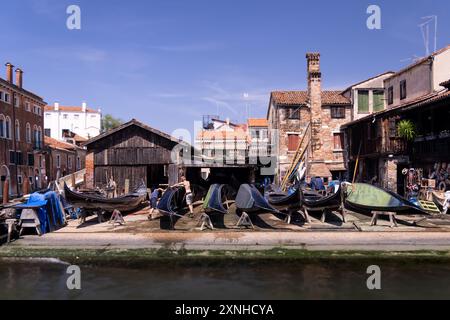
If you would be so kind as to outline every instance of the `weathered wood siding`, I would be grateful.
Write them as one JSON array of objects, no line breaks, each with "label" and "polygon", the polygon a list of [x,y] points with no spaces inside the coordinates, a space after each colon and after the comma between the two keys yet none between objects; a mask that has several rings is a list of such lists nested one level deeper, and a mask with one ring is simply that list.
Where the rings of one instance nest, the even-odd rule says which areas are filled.
[{"label": "weathered wood siding", "polygon": [[112,176],[116,182],[121,193],[126,179],[129,179],[131,188],[143,180],[147,185],[156,183],[148,180],[164,180],[164,167],[168,168],[171,163],[171,152],[176,143],[162,136],[144,129],[138,126],[130,126],[90,144],[88,149],[94,152],[94,180],[95,186],[105,186],[109,178]]}]

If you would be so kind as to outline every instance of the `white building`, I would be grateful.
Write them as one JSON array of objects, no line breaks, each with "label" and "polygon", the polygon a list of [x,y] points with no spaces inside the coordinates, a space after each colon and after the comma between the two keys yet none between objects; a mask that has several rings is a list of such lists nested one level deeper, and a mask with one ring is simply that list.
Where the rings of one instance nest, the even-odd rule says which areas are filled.
[{"label": "white building", "polygon": [[58,140],[64,140],[63,135],[64,131],[70,131],[80,136],[88,139],[99,135],[101,130],[101,113],[100,109],[96,110],[89,108],[85,102],[80,106],[62,106],[56,103],[52,106],[46,106],[45,109],[44,121],[45,135]]}]

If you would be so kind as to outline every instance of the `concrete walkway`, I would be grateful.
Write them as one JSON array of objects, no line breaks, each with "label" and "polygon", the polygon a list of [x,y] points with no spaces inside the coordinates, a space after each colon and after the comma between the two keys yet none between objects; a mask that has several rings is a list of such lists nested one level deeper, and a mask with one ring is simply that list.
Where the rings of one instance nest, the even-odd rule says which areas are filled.
[{"label": "concrete walkway", "polygon": [[42,237],[32,236],[27,236],[9,245],[13,247],[36,248],[103,249],[140,249],[144,248],[153,249],[165,248],[170,249],[178,249],[182,248],[194,250],[260,250],[281,247],[285,248],[315,250],[397,251],[436,250],[450,251],[450,232],[372,232],[368,233],[360,232],[250,232],[246,231],[206,232],[201,233],[175,232],[159,232],[132,234],[126,233],[51,233]]}]

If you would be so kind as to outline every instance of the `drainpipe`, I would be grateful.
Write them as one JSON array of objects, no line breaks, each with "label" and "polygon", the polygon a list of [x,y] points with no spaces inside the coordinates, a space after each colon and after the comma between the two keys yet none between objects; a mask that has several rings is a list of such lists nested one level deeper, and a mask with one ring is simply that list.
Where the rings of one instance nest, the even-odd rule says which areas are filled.
[{"label": "drainpipe", "polygon": [[15,165],[15,169],[16,185],[17,195],[19,198],[20,192],[20,190],[18,180],[18,173],[17,154],[16,135],[16,110],[15,101],[16,93],[14,92],[13,91],[12,98],[12,99],[13,119],[10,128],[12,125],[13,136],[12,134],[13,142],[13,146]]}]

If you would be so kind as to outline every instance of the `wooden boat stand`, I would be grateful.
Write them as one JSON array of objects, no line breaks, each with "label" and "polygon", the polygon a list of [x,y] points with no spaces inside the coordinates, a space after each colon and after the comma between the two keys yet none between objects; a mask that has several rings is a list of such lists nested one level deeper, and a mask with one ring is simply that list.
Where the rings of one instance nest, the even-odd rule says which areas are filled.
[{"label": "wooden boat stand", "polygon": [[198,227],[201,223],[200,230],[200,231],[204,231],[206,229],[214,230],[214,228],[210,216],[205,213],[203,213],[198,222],[197,225]]},{"label": "wooden boat stand", "polygon": [[390,228],[397,227],[398,227],[398,225],[396,219],[396,213],[392,212],[387,212],[373,211],[372,213],[371,226],[373,226],[377,225],[378,219],[380,215],[385,215],[389,216],[390,226]]},{"label": "wooden boat stand", "polygon": [[345,209],[343,205],[340,206],[340,207],[335,210],[331,210],[333,209],[329,207],[315,208],[309,208],[305,206],[304,205],[305,220],[309,223],[311,222],[309,216],[308,210],[311,211],[321,211],[322,213],[320,221],[325,224],[327,214],[333,212],[333,211],[337,211],[341,213],[343,223],[344,223],[348,222],[346,220]]},{"label": "wooden boat stand", "polygon": [[249,216],[246,212],[243,212],[236,225],[236,227],[244,227],[248,228],[249,227],[253,229],[254,229],[254,226]]},{"label": "wooden boat stand", "polygon": [[116,223],[120,225],[121,226],[125,224],[125,221],[120,211],[116,209],[117,210],[114,210],[110,219],[109,223],[112,223],[113,225],[114,228],[116,224]]},{"label": "wooden boat stand", "polygon": [[[98,223],[102,223],[105,221],[103,216],[105,212],[104,210],[97,210],[93,211],[93,214],[97,215]],[[86,221],[87,215],[88,217],[88,212],[84,210],[83,210],[80,216],[79,221],[79,225],[81,225],[85,223]]]}]

